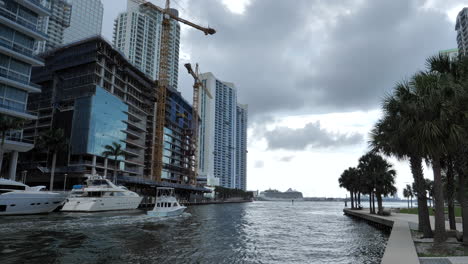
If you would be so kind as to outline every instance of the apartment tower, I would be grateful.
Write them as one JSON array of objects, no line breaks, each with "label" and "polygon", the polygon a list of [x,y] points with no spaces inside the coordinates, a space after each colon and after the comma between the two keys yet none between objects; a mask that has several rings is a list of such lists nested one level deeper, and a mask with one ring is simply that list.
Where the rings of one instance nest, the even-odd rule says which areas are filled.
[{"label": "apartment tower", "polygon": [[[37,26],[41,17],[50,15],[52,12],[38,1],[32,0],[4,0],[0,2],[0,24],[2,43],[0,47],[0,115],[4,123],[7,119],[16,118],[26,121],[36,120],[37,116],[27,111],[27,103],[29,94],[34,93],[41,93],[41,87],[30,82],[31,71],[33,66],[44,66],[44,61],[34,55],[34,46],[36,41],[43,41],[47,40],[47,35]],[[16,179],[17,163],[19,153],[31,150],[34,146],[33,141],[28,141],[23,138],[23,129],[11,130],[6,133],[6,137],[0,148],[0,176],[5,176],[11,179]],[[4,159],[7,154],[9,157],[9,164],[3,164]]]},{"label": "apartment tower", "polygon": [[[121,50],[135,66],[155,80],[159,79],[160,51],[163,14],[159,11],[144,4],[147,1],[133,0],[127,0],[127,11],[118,15],[114,24],[113,42],[117,49]],[[172,19],[171,24],[170,53],[169,60],[169,84],[172,88],[177,89],[178,81],[178,71],[180,38],[180,24],[176,21]],[[172,13],[177,16],[179,12],[175,9],[171,9]]]}]

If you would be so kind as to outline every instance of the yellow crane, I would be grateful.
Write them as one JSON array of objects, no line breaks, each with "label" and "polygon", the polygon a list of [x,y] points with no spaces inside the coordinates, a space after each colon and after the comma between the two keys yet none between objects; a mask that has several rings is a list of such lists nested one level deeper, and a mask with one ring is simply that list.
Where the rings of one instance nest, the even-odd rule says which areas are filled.
[{"label": "yellow crane", "polygon": [[210,99],[212,99],[212,95],[200,79],[199,76],[199,68],[197,63],[194,71],[190,63],[186,63],[185,66],[189,74],[194,78],[193,93],[193,97],[192,114],[193,118],[192,123],[192,127],[193,133],[191,145],[194,155],[194,171],[190,178],[196,180],[198,172],[198,152],[199,120],[199,103],[200,105],[199,97],[199,93],[201,86]]},{"label": "yellow crane", "polygon": [[[164,132],[166,113],[166,100],[167,90],[169,86],[169,68],[170,48],[171,18],[203,32],[207,35],[212,35],[216,33],[214,29],[207,27],[203,27],[181,18],[175,15],[170,12],[170,0],[166,0],[165,7],[164,9],[157,6],[149,2],[144,2],[143,5],[163,13],[161,44],[160,57],[159,75],[158,86],[158,101],[156,113],[156,123],[155,142],[153,150],[153,172],[155,180],[160,181],[163,167],[163,154]],[[194,179],[192,178],[190,183],[195,184]]]}]

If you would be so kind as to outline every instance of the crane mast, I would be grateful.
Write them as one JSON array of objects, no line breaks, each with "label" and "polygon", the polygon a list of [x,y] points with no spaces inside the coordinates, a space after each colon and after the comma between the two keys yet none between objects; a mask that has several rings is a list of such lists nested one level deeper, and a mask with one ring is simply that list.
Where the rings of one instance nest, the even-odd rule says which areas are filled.
[{"label": "crane mast", "polygon": [[[169,64],[170,50],[171,18],[201,31],[205,33],[205,35],[211,35],[217,32],[213,29],[208,27],[206,28],[195,24],[187,20],[178,17],[170,12],[170,1],[166,0],[165,9],[163,9],[149,2],[142,3],[143,5],[156,10],[163,14],[161,42],[158,89],[158,100],[156,112],[156,122],[155,141],[153,151],[153,166],[152,170],[154,174],[153,178],[157,181],[161,181],[161,177],[163,166],[164,132],[166,113],[166,102],[169,85],[170,68]],[[198,139],[193,135],[198,135],[198,112],[193,117],[194,121],[197,126],[194,127],[190,144],[192,149],[191,155],[195,155],[195,164],[193,164],[193,168],[189,168],[189,174],[190,184],[195,184],[196,182],[197,168],[196,147]]]}]

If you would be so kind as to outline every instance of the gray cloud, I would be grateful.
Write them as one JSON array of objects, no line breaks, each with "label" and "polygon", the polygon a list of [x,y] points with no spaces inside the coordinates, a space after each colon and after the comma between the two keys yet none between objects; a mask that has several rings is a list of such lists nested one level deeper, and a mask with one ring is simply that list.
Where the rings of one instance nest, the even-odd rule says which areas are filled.
[{"label": "gray cloud", "polygon": [[268,149],[274,150],[278,149],[291,150],[304,150],[309,147],[316,148],[330,148],[347,146],[359,144],[364,141],[363,135],[356,133],[346,134],[331,132],[321,128],[320,122],[309,123],[303,128],[297,129],[293,129],[286,127],[279,127],[271,131],[266,132],[265,135],[268,145]]},{"label": "gray cloud", "polygon": [[256,162],[255,160],[254,167],[257,168],[263,168],[264,166],[264,161],[258,160]]},{"label": "gray cloud", "polygon": [[[426,2],[421,0],[371,0],[353,1],[331,0],[295,0],[293,5],[288,1],[252,0],[243,15],[232,14],[218,1],[188,1],[187,13],[200,24],[209,25],[218,31],[216,35],[206,36],[195,30],[190,30],[183,36],[182,43],[191,54],[191,60],[199,62],[203,71],[212,71],[218,78],[236,83],[240,102],[248,103],[251,117],[263,114],[302,112],[313,113],[340,112],[371,109],[379,106],[381,97],[398,81],[423,67],[425,58],[440,50],[456,46],[454,27],[448,20],[445,14],[433,9],[421,8]],[[184,94],[190,94],[191,78],[181,73],[181,90],[187,89]]]}]

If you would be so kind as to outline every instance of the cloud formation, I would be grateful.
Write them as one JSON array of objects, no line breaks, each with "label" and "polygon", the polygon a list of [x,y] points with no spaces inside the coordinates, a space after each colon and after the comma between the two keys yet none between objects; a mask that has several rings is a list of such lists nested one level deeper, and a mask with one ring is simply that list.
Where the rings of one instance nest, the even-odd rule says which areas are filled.
[{"label": "cloud formation", "polygon": [[315,148],[332,148],[348,146],[360,144],[364,141],[363,135],[357,133],[347,134],[337,133],[328,131],[322,128],[319,121],[308,124],[304,128],[294,129],[286,127],[278,127],[271,131],[266,132],[265,136],[268,145],[268,149],[273,150],[278,150],[278,149],[295,151],[300,150],[305,150],[310,147]]},{"label": "cloud formation", "polygon": [[[188,30],[181,41],[185,50],[191,54],[191,60],[199,62],[203,71],[212,71],[219,79],[236,83],[240,102],[249,104],[250,116],[279,113],[321,113],[376,109],[383,95],[397,82],[423,67],[425,58],[436,53],[440,50],[456,46],[454,28],[445,13],[433,8],[425,8],[426,0],[399,0],[385,1],[367,0],[353,1],[331,0],[295,0],[293,5],[288,1],[252,0],[242,15],[232,13],[220,1],[188,1],[186,10],[199,24],[208,25],[218,30],[214,36],[205,36],[197,30]],[[190,89],[191,79],[181,73],[181,89]]]},{"label": "cloud formation", "polygon": [[264,161],[260,160],[256,160],[258,161],[255,161],[254,167],[257,168],[263,168],[264,166]]}]

